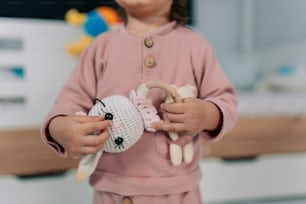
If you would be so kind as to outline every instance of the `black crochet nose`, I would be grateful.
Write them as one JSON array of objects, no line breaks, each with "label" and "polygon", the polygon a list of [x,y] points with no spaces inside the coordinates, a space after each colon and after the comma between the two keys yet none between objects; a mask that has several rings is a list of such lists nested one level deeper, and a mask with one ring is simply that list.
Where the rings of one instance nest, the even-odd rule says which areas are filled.
[{"label": "black crochet nose", "polygon": [[123,143],[124,139],[120,137],[117,137],[115,140],[115,144],[120,145]]},{"label": "black crochet nose", "polygon": [[113,114],[111,113],[106,113],[105,115],[105,119],[108,120],[113,120]]}]

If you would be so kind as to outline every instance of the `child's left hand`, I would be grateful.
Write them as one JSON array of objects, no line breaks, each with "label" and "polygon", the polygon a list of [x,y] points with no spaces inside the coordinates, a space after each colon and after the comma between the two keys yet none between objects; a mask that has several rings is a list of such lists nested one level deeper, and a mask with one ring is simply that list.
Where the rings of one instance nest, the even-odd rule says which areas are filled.
[{"label": "child's left hand", "polygon": [[164,115],[170,122],[156,122],[152,124],[155,129],[170,132],[175,132],[187,134],[193,136],[204,130],[209,131],[213,131],[217,130],[222,122],[222,118],[221,113],[218,107],[214,103],[200,99],[196,98],[187,98],[189,99],[184,99],[182,103],[162,103],[161,106],[162,111],[164,111]]}]

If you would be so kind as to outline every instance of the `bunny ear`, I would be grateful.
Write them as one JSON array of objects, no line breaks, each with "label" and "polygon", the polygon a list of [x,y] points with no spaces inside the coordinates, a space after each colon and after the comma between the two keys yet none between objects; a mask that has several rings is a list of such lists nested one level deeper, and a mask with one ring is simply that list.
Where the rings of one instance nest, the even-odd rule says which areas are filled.
[{"label": "bunny ear", "polygon": [[146,97],[149,91],[149,90],[145,83],[142,83],[137,89],[137,95],[140,96]]},{"label": "bunny ear", "polygon": [[79,163],[76,175],[76,180],[77,182],[81,182],[83,181],[91,175],[94,171],[97,165],[99,160],[103,153],[103,150],[101,150],[95,154],[91,154],[84,157],[83,157]]}]

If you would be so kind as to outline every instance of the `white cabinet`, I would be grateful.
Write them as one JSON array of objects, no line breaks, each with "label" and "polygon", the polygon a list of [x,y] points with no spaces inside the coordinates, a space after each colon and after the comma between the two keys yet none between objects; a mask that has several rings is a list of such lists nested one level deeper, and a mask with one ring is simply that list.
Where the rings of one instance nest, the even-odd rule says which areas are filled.
[{"label": "white cabinet", "polygon": [[82,183],[76,183],[75,178],[75,171],[70,171],[65,174],[66,175],[33,178],[21,179],[15,177],[7,176],[0,176],[0,193],[1,191],[0,202],[2,204],[6,203],[15,204],[53,204],[55,203],[62,204],[66,203],[71,204],[91,204],[93,199],[93,190],[86,181]]},{"label": "white cabinet", "polygon": [[206,203],[221,201],[238,201],[268,199],[270,198],[277,199],[287,198],[306,195],[306,180],[305,176],[306,168],[306,153],[295,153],[291,154],[283,154],[257,157],[257,159],[248,161],[238,161],[227,162],[217,159],[204,159],[201,164],[202,170],[202,178],[201,187],[203,198]]},{"label": "white cabinet", "polygon": [[0,18],[0,112],[0,128],[11,128],[38,127],[51,107],[61,87],[71,71],[75,67],[77,59],[71,57],[66,53],[65,48],[66,44],[78,38],[82,33],[81,29],[70,27],[64,21],[16,19],[4,18]]}]

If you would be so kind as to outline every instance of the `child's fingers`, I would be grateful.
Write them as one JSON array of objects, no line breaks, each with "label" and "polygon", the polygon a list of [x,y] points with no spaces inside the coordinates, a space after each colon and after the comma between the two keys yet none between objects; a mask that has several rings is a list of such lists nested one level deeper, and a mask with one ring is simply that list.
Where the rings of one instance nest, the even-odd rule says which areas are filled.
[{"label": "child's fingers", "polygon": [[75,115],[77,116],[73,116],[75,120],[81,123],[92,122],[102,121],[106,119],[105,118],[104,115],[94,116],[85,116]]},{"label": "child's fingers", "polygon": [[89,135],[98,131],[102,131],[107,129],[112,123],[110,120],[104,120],[102,121],[97,121],[84,123],[82,124],[84,133],[86,134],[84,135]]},{"label": "child's fingers", "polygon": [[182,123],[178,123],[162,122],[156,122],[152,124],[152,127],[158,130],[172,132],[181,132],[186,131],[185,127]]},{"label": "child's fingers", "polygon": [[101,134],[97,135],[88,135],[83,137],[83,142],[84,146],[95,147],[99,147],[103,146],[107,139],[108,139],[109,135],[110,134],[106,131],[102,132]]},{"label": "child's fingers", "polygon": [[167,119],[168,120],[174,123],[184,123],[184,122],[186,119],[184,114],[175,114],[167,112],[163,113],[165,114],[165,116]]},{"label": "child's fingers", "polygon": [[80,142],[78,147],[72,148],[69,149],[69,155],[75,158],[76,157],[82,157],[89,154],[94,154],[98,152],[98,151],[102,149],[109,135],[107,131],[104,132],[98,135],[89,135],[83,136],[82,140]]},{"label": "child's fingers", "polygon": [[183,103],[162,103],[161,105],[161,109],[162,109],[167,112],[178,114],[183,114],[185,112]]}]

